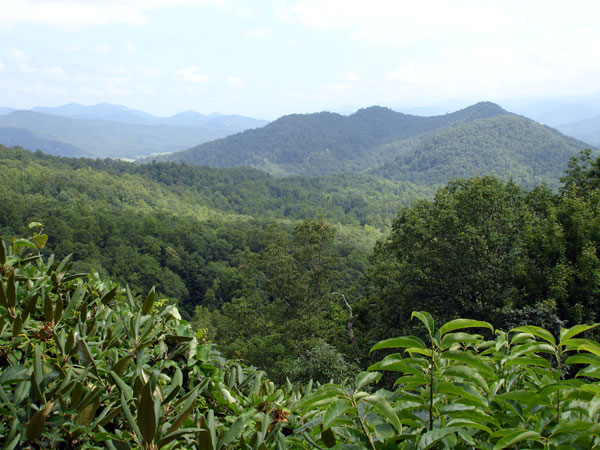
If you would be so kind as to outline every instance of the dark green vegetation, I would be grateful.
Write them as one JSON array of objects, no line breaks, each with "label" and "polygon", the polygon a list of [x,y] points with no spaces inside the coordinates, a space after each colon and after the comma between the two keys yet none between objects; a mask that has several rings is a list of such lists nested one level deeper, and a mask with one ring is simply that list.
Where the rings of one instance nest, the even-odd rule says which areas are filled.
[{"label": "dark green vegetation", "polygon": [[[184,149],[197,144],[224,137],[233,133],[264,124],[260,121],[247,121],[234,115],[229,121],[218,122],[218,118],[198,124],[191,118],[186,122],[185,117],[162,123],[149,120],[133,123],[123,123],[115,120],[115,115],[109,115],[102,119],[94,118],[81,119],[40,113],[31,111],[14,111],[0,117],[0,144],[9,145],[17,145],[34,150],[41,150],[48,154],[77,157],[120,158],[135,158],[152,154]],[[116,116],[117,120],[127,120]]]},{"label": "dark green vegetation", "polygon": [[[0,337],[5,359],[0,359],[0,432],[11,449],[30,441],[30,447],[185,448],[357,448],[380,449],[413,448],[593,448],[597,443],[599,345],[593,341],[600,306],[600,163],[587,151],[570,160],[558,192],[543,186],[531,190],[488,176],[454,180],[430,198],[407,203],[417,185],[384,182],[369,175],[275,178],[252,169],[213,169],[170,163],[136,165],[123,162],[60,158],[0,146],[3,182],[0,186],[0,233],[4,237]],[[49,240],[40,230],[24,241],[30,221],[40,221],[51,232]],[[106,276],[131,284],[131,294],[106,280]],[[373,246],[390,219],[397,213],[388,236]],[[52,251],[59,262],[73,253],[74,265],[45,260]],[[222,352],[225,360],[197,339],[206,339]],[[401,348],[400,354],[379,353],[388,348]],[[248,363],[265,371],[278,388]],[[70,276],[70,272],[94,272],[88,276]],[[386,388],[374,391],[377,380]],[[154,303],[153,284],[160,302]]]},{"label": "dark green vegetation", "polygon": [[[33,237],[0,242],[0,438],[3,449],[176,449],[205,450],[246,449],[440,449],[444,448],[501,449],[509,448],[558,449],[590,449],[599,445],[600,431],[597,422],[600,403],[598,383],[600,344],[585,337],[596,325],[579,325],[561,329],[558,337],[541,327],[521,326],[505,333],[480,320],[456,319],[437,327],[430,313],[416,312],[410,317],[422,322],[424,339],[407,335],[382,341],[371,347],[380,360],[345,384],[273,384],[262,372],[222,358],[203,337],[180,318],[177,308],[157,301],[154,291],[138,299],[116,284],[93,276],[70,274],[70,260],[43,259],[39,252],[49,238],[32,222]],[[392,390],[374,388],[384,373],[395,383]],[[400,349],[384,357],[380,350]]]},{"label": "dark green vegetation", "polygon": [[185,161],[191,164],[224,167],[243,165],[253,166],[277,175],[293,174],[316,175],[344,172],[368,172],[393,180],[424,182],[429,185],[444,184],[452,178],[491,174],[508,179],[512,176],[520,184],[531,186],[544,182],[555,183],[567,161],[586,145],[523,117],[509,113],[493,103],[486,101],[447,115],[428,117],[407,115],[379,107],[363,109],[348,117],[332,113],[285,116],[260,129],[251,130],[198,146],[185,151],[161,156],[157,160]]}]

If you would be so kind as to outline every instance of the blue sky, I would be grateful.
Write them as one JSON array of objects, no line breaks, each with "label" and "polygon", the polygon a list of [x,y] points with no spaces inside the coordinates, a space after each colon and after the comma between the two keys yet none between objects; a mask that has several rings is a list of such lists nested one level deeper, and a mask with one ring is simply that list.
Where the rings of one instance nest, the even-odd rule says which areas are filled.
[{"label": "blue sky", "polygon": [[116,103],[164,116],[191,109],[205,114],[216,112],[272,119],[287,113],[346,109],[377,104],[395,107],[424,105],[461,98],[466,103],[482,100],[502,101],[517,98],[540,99],[597,93],[600,89],[600,5],[598,1],[511,0],[397,1],[313,0],[0,0],[0,106],[27,108],[35,106],[56,106],[71,102],[94,104],[103,102]]}]

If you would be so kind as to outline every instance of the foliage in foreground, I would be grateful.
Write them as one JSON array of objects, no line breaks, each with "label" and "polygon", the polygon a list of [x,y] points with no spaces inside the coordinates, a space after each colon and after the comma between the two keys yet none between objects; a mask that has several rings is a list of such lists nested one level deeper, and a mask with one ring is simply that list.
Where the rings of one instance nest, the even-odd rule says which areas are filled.
[{"label": "foliage in foreground", "polygon": [[[596,325],[578,325],[561,331],[558,337],[540,327],[522,326],[508,332],[496,331],[486,322],[458,318],[436,328],[431,316],[423,311],[412,314],[425,325],[426,341],[410,335],[378,342],[371,352],[399,348],[357,376],[354,383],[294,386],[290,382],[278,388],[258,371],[221,358],[180,318],[175,306],[160,307],[152,291],[144,300],[133,299],[128,290],[94,276],[69,274],[70,262],[43,259],[38,253],[48,237],[37,230],[31,238],[0,242],[0,443],[3,449],[25,448],[192,449],[334,449],[460,448],[497,449],[521,447],[550,449],[595,448],[600,444],[600,383],[600,344],[581,336]],[[394,382],[394,390],[373,388],[381,378]]]}]

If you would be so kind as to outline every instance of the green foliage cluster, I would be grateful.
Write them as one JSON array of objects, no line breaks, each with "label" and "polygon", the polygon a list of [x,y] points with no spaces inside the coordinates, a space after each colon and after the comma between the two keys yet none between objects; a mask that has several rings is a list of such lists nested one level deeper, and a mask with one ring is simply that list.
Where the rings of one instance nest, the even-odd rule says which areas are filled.
[{"label": "green foliage cluster", "polygon": [[[572,160],[560,195],[542,186],[528,192],[512,183],[504,183],[490,177],[454,181],[438,191],[433,200],[422,200],[400,210],[388,239],[376,246],[371,279],[375,288],[369,307],[372,323],[379,323],[396,334],[410,331],[405,325],[411,310],[415,307],[429,311],[441,320],[448,320],[459,315],[466,315],[504,327],[516,326],[524,319],[557,332],[561,325],[597,321],[599,317],[600,246],[599,219],[600,192],[597,188],[598,178],[591,166],[589,152],[584,152],[581,157]],[[387,336],[371,332],[374,340]]]},{"label": "green foliage cluster", "polygon": [[[272,449],[415,449],[468,448],[501,450],[505,448],[574,449],[594,448],[600,444],[600,429],[597,423],[600,406],[600,344],[584,336],[597,325],[580,325],[561,329],[558,337],[543,328],[525,325],[506,332],[495,330],[488,322],[457,318],[437,328],[430,313],[416,311],[411,316],[423,322],[426,339],[412,336],[390,338],[374,345],[370,352],[400,348],[399,352],[388,354],[347,384],[295,385],[288,382],[279,387],[264,377],[264,373],[219,356],[179,315],[176,306],[159,306],[153,290],[143,299],[134,298],[129,290],[97,276],[70,273],[70,260],[44,259],[39,251],[48,240],[39,223],[32,223],[33,237],[0,241],[0,442],[5,450],[50,448],[117,449],[267,450]],[[394,389],[374,389],[382,375],[394,381]]]}]

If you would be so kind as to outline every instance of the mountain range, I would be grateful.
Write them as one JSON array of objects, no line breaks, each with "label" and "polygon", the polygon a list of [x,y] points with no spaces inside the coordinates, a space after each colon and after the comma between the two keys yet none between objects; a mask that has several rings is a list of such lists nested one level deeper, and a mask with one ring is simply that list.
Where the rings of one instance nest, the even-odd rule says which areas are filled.
[{"label": "mountain range", "polygon": [[345,172],[363,172],[394,180],[407,180],[431,185],[444,183],[455,177],[491,174],[513,179],[523,185],[530,185],[557,180],[570,157],[589,145],[566,136],[553,129],[509,112],[492,102],[482,102],[449,114],[427,117],[404,114],[380,107],[364,108],[349,116],[326,112],[311,114],[285,116],[261,128],[245,131],[182,151],[156,157],[156,161],[182,161],[192,164],[218,167],[251,166],[276,175],[321,175]]},{"label": "mountain range", "polygon": [[251,128],[263,126],[269,122],[244,116],[211,114],[206,116],[190,110],[170,117],[158,117],[119,105],[103,104],[88,106],[72,103],[59,107],[37,107],[30,110],[13,110],[9,108],[0,108],[0,143],[7,145],[18,145],[34,150],[39,149],[46,153],[61,156],[129,158],[134,159],[142,156],[185,149],[197,144],[220,138]]}]

